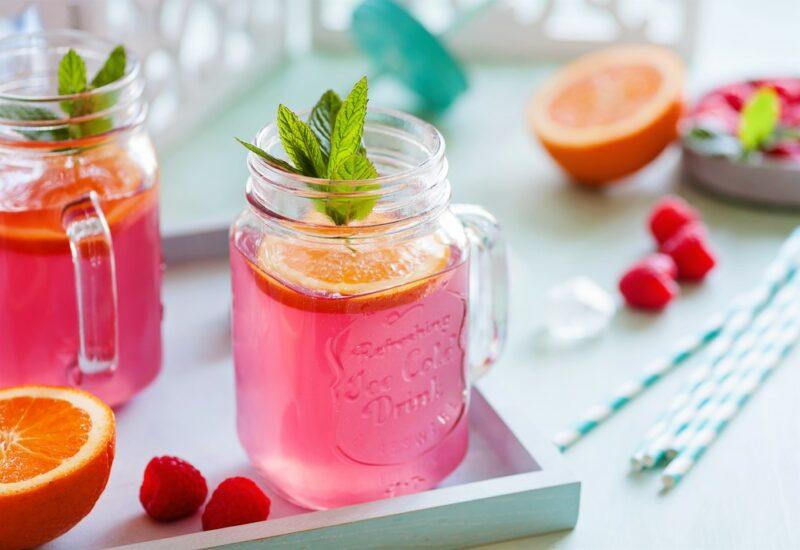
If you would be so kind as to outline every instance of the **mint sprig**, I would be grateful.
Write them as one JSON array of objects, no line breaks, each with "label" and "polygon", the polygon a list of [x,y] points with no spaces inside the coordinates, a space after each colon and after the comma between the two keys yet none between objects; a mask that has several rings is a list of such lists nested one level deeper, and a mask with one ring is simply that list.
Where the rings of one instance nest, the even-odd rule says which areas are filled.
[{"label": "mint sprig", "polygon": [[375,179],[379,174],[367,156],[362,143],[368,100],[368,82],[365,76],[353,88],[343,102],[333,90],[326,91],[312,109],[307,122],[302,121],[296,114],[284,105],[279,105],[277,120],[278,132],[282,145],[292,164],[277,158],[256,146],[237,138],[240,143],[274,167],[292,173],[322,179],[329,179],[328,183],[307,184],[311,189],[332,194],[328,197],[314,199],[314,207],[338,226],[347,225],[353,221],[364,219],[371,213],[379,197],[344,197],[336,195],[361,193],[378,189],[380,185],[374,184],[354,185],[333,183],[337,180],[357,181]]},{"label": "mint sprig", "polygon": [[775,90],[770,87],[762,87],[749,97],[742,110],[739,123],[738,134],[744,156],[763,147],[773,139],[778,124],[780,113],[780,101]]},{"label": "mint sprig", "polygon": [[[72,48],[62,57],[58,69],[58,95],[77,95],[86,93],[119,80],[124,76],[127,60],[125,48],[120,45],[114,48],[91,82],[88,82],[85,60]],[[113,129],[113,121],[109,116],[88,121],[53,130],[27,130],[19,132],[29,139],[36,141],[60,141],[100,134]],[[115,91],[62,101],[59,105],[68,118],[75,118],[106,110],[115,104],[118,95]],[[10,105],[0,105],[0,117],[10,120],[26,121],[47,120],[59,121],[59,116],[50,110],[37,107]]]}]

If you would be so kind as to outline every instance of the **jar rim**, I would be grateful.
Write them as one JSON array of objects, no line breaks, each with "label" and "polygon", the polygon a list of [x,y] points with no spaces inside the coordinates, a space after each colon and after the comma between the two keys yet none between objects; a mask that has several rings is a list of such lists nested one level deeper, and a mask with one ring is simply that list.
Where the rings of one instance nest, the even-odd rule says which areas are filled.
[{"label": "jar rim", "polygon": [[[381,125],[380,120],[370,120],[375,117],[382,118],[388,121],[396,121],[415,129],[426,142],[427,153],[425,157],[407,168],[369,179],[355,180],[333,180],[291,173],[270,164],[253,152],[248,154],[248,165],[252,174],[284,189],[306,197],[322,197],[334,195],[345,197],[371,196],[378,194],[385,196],[404,186],[407,180],[419,177],[427,172],[435,172],[447,168],[444,162],[445,150],[445,140],[439,130],[433,125],[413,115],[394,109],[379,107],[370,107],[367,111],[367,120],[364,127]],[[277,122],[273,121],[261,129],[255,136],[254,143],[260,148],[268,151],[279,142]],[[352,187],[353,189],[345,191],[326,190],[322,191],[316,189],[326,189],[335,181],[336,186]],[[303,119],[311,110],[302,110],[297,113]],[[356,191],[356,187],[367,187],[367,191]]]},{"label": "jar rim", "polygon": [[[79,43],[88,48],[111,51],[116,45],[109,40],[95,36],[84,31],[69,29],[57,29],[15,34],[0,39],[0,56],[9,55],[16,51],[31,49],[53,47],[48,43],[53,40],[64,40],[63,47],[67,47],[67,42],[72,41]],[[4,91],[0,84],[0,100],[12,101],[23,103],[46,103],[88,97],[118,91],[128,86],[138,78],[141,70],[141,66],[137,56],[126,47],[126,64],[125,73],[123,77],[115,81],[93,89],[89,91],[75,94],[57,94],[41,95],[9,93]]]}]

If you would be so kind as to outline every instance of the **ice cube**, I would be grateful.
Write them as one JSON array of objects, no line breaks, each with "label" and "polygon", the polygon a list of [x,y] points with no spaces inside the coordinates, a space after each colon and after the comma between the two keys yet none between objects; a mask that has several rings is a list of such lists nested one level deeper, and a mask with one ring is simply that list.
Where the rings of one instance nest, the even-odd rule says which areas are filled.
[{"label": "ice cube", "polygon": [[573,344],[597,336],[607,327],[617,308],[617,304],[611,295],[588,277],[580,276],[571,278],[551,288],[546,294],[544,302],[544,328],[551,340],[559,344]]}]

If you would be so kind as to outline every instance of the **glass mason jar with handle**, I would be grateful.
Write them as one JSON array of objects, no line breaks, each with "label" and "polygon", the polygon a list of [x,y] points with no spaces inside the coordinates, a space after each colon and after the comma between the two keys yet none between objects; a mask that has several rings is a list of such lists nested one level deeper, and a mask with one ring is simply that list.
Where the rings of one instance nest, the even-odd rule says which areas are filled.
[{"label": "glass mason jar with handle", "polygon": [[84,59],[89,78],[98,71],[115,45],[72,30],[12,36],[0,41],[0,305],[0,387],[24,384],[72,385],[91,391],[113,406],[122,403],[153,380],[161,366],[161,259],[158,216],[158,172],[154,149],[143,126],[146,110],[138,61],[128,54],[123,77],[80,94],[58,95],[58,70],[61,59],[72,48]]},{"label": "glass mason jar with handle", "polygon": [[[504,347],[506,316],[506,262],[497,222],[484,210],[475,206],[451,205],[444,140],[435,127],[404,113],[376,109],[368,111],[364,133],[365,149],[381,175],[377,179],[335,183],[285,172],[250,154],[247,206],[232,228],[233,337],[239,436],[252,462],[276,491],[303,507],[322,509],[420,491],[435,486],[460,463],[467,449],[467,412],[471,379],[484,372]],[[258,133],[257,146],[279,155],[280,142],[274,123]],[[349,212],[350,224],[338,225],[326,212]]]}]

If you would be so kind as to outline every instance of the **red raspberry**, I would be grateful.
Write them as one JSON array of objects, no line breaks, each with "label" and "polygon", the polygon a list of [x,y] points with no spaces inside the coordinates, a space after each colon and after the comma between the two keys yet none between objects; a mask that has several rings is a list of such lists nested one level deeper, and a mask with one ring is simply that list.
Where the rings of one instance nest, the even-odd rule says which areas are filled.
[{"label": "red raspberry", "polygon": [[660,253],[655,253],[646,257],[637,263],[636,263],[634,267],[643,266],[648,266],[667,275],[670,279],[675,280],[677,277],[678,269],[676,264],[672,257],[666,254]]},{"label": "red raspberry", "polygon": [[721,88],[716,92],[727,102],[730,107],[738,112],[742,109],[748,98],[752,95],[754,88],[750,83],[734,83]]},{"label": "red raspberry", "polygon": [[271,501],[252,480],[242,477],[233,477],[225,480],[215,489],[202,515],[202,522],[203,530],[210,530],[256,522],[266,520],[269,516]]},{"label": "red raspberry", "polygon": [[681,280],[700,281],[716,266],[716,256],[707,243],[703,224],[691,223],[683,227],[661,247],[661,252],[668,254],[672,257],[678,268],[678,275]]},{"label": "red raspberry", "polygon": [[149,462],[145,470],[139,497],[141,503],[148,515],[159,521],[171,521],[186,517],[196,512],[206,499],[208,491],[206,482],[202,474],[193,466],[184,460],[174,457],[164,456],[154,458]]},{"label": "red raspberry", "polygon": [[650,231],[660,246],[663,244],[679,230],[685,224],[699,219],[698,213],[687,203],[682,199],[676,196],[667,196],[660,200],[651,210],[649,221]]},{"label": "red raspberry", "polygon": [[624,274],[619,283],[619,288],[628,305],[635,308],[654,310],[661,310],[677,295],[678,287],[676,283],[667,273],[650,265],[637,264]]},{"label": "red raspberry", "polygon": [[[795,162],[800,162],[800,143],[785,142],[787,143],[779,143],[770,148],[766,153],[772,156],[793,160]],[[798,111],[799,115],[800,111]]]}]

